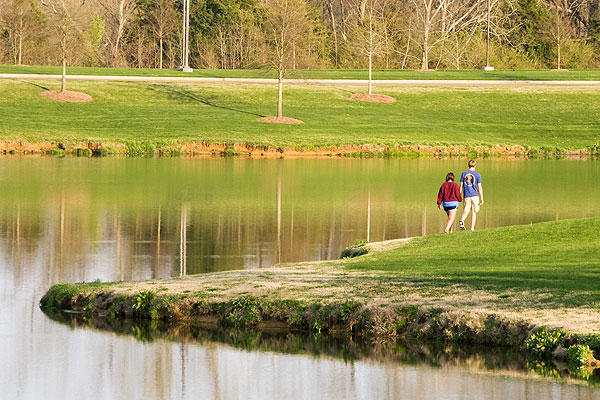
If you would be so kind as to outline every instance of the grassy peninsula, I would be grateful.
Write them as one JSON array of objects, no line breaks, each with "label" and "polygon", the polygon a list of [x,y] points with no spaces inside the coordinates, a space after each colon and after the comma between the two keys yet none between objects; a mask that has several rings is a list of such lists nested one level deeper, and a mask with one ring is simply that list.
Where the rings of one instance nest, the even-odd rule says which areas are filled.
[{"label": "grassy peninsula", "polygon": [[536,327],[544,326],[556,334],[556,345],[589,344],[596,352],[600,351],[600,239],[597,234],[600,229],[600,218],[589,218],[439,235],[370,244],[369,254],[357,258],[276,266],[263,269],[225,272],[143,282],[60,284],[52,287],[41,301],[42,308],[55,311],[68,310],[82,312],[86,315],[116,320],[133,318],[164,320],[171,324],[212,324],[245,328],[277,326],[288,329],[310,331],[345,331],[368,337],[413,337],[440,341],[524,346]]},{"label": "grassy peninsula", "polygon": [[408,146],[417,153],[420,146],[438,146],[441,153],[452,153],[452,146],[459,146],[465,154],[475,148],[481,155],[498,153],[563,153],[568,150],[584,150],[597,154],[600,141],[600,104],[597,100],[600,88],[465,88],[381,87],[376,92],[395,97],[397,101],[391,104],[358,102],[347,97],[365,88],[298,85],[286,87],[284,95],[284,115],[305,121],[300,125],[271,124],[257,121],[259,117],[276,114],[276,85],[220,84],[93,82],[71,81],[68,89],[92,95],[93,101],[85,103],[61,103],[39,96],[43,91],[60,87],[58,81],[25,81],[2,79],[0,83],[0,134],[4,141],[23,143],[46,143],[44,149],[85,147],[93,142],[117,152],[133,154],[158,152],[195,153],[194,147],[184,147],[186,143],[221,143],[223,150],[232,144],[271,147],[278,151],[320,149],[323,155],[339,152],[348,153],[368,150],[368,146]]}]

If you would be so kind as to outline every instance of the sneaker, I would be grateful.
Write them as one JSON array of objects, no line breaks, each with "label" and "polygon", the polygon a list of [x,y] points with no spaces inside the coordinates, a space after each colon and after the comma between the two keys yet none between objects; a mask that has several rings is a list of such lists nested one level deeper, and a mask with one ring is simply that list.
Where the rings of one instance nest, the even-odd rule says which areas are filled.
[{"label": "sneaker", "polygon": [[460,230],[465,230],[465,226],[463,221],[461,219],[459,222],[459,226]]}]

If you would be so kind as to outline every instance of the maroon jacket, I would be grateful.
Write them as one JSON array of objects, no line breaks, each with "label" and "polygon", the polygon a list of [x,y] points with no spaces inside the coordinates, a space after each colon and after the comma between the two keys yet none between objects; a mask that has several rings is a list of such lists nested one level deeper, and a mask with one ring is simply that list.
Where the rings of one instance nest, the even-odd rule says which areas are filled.
[{"label": "maroon jacket", "polygon": [[439,207],[443,201],[455,201],[462,202],[462,197],[459,188],[458,184],[452,181],[448,181],[443,183],[440,188],[438,194],[437,203]]}]

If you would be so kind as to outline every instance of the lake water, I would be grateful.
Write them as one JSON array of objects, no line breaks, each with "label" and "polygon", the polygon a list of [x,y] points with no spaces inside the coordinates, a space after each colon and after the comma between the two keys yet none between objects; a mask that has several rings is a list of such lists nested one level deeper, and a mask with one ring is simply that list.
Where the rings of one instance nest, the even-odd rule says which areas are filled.
[{"label": "lake water", "polygon": [[[127,158],[78,159],[0,157],[0,276],[2,290],[0,296],[0,391],[3,399],[89,399],[278,398],[437,399],[460,398],[497,399],[600,399],[600,390],[535,378],[530,374],[495,373],[457,363],[434,366],[429,363],[408,364],[374,357],[345,360],[336,356],[243,349],[221,341],[205,340],[181,343],[164,339],[144,343],[131,336],[84,328],[74,328],[51,320],[39,310],[38,301],[51,284],[60,282],[138,280],[233,269],[268,267],[273,263],[337,258],[343,248],[362,238],[375,241],[442,232],[446,215],[435,206],[437,191],[447,172],[461,173],[467,160],[302,159],[290,160]],[[483,176],[485,201],[476,227],[481,228],[600,215],[600,162],[593,160],[555,159],[549,160],[481,160],[477,169]]]}]

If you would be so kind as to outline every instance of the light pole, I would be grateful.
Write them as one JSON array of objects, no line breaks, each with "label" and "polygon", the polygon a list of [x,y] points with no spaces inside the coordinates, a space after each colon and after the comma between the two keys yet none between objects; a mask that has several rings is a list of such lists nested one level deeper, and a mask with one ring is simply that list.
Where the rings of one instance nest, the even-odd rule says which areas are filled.
[{"label": "light pole", "polygon": [[491,4],[491,0],[487,0],[487,30],[486,35],[487,33],[486,42],[486,65],[483,69],[486,71],[493,71],[495,67],[491,67],[489,62],[490,56],[490,24]]},{"label": "light pole", "polygon": [[183,72],[191,72],[193,71],[189,64],[189,20],[190,0],[184,0],[183,9],[183,35],[182,58],[182,68],[181,66]]}]

